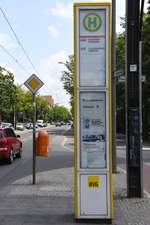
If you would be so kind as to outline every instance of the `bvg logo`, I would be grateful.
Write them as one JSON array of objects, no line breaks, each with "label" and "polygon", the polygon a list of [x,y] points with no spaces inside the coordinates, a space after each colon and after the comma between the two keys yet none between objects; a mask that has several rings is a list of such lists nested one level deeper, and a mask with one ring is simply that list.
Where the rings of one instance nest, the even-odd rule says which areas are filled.
[{"label": "bvg logo", "polygon": [[86,15],[83,21],[83,26],[84,24],[85,29],[91,32],[92,32],[96,31],[101,27],[102,21],[99,15],[95,13],[90,13]]}]

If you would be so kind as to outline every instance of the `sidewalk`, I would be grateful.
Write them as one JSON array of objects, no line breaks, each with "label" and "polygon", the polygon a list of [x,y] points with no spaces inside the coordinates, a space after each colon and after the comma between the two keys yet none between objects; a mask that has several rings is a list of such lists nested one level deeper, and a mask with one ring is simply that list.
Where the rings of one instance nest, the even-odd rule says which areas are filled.
[{"label": "sidewalk", "polygon": [[[76,224],[73,214],[73,168],[66,168],[62,169],[54,170],[38,173],[37,176],[37,184],[32,186],[32,176],[29,176],[22,179],[18,180],[8,187],[0,191],[0,225],[46,225],[50,224],[55,225],[68,224]],[[126,175],[120,171],[119,173],[113,175],[114,203],[115,217],[112,224],[115,225],[150,225],[150,199],[146,196],[142,199],[128,199],[126,196]],[[79,223],[85,225],[88,221]],[[91,224],[94,224],[94,220],[87,224]]]}]

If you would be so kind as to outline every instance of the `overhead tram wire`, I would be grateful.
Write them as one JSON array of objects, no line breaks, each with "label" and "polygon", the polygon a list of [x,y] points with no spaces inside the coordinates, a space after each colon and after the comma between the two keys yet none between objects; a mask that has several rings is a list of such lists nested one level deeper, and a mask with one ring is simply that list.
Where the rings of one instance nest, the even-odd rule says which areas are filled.
[{"label": "overhead tram wire", "polygon": [[[13,62],[14,60],[17,65],[18,63],[18,65],[28,76],[32,76],[31,75],[25,68],[18,60],[18,59],[15,58],[4,46],[0,44],[0,48],[2,48],[4,52],[5,51],[13,60]],[[4,68],[3,68],[3,69],[7,70]]]},{"label": "overhead tram wire", "polygon": [[10,23],[6,15],[0,6],[0,10],[5,19],[11,30],[13,34],[17,41],[18,45],[20,45],[21,48],[24,53],[24,54],[28,60],[35,72],[36,72],[36,69],[33,63],[32,62],[31,58],[29,56],[21,43],[18,37]]},{"label": "overhead tram wire", "polygon": [[28,73],[24,66],[9,52],[4,46],[0,44],[0,47],[13,59],[16,63],[17,64],[18,64],[21,69],[29,75],[31,74],[29,73]]},{"label": "overhead tram wire", "polygon": [[[28,54],[27,53],[27,52],[21,43],[17,35],[9,21],[6,15],[0,6],[0,10],[2,14],[10,28],[14,36],[17,41],[18,44],[21,48],[24,54],[28,60],[33,69],[38,76],[39,76],[39,72],[38,74],[37,70],[32,62],[32,61]],[[15,56],[14,58],[9,52],[7,52],[7,50],[3,47],[2,47],[6,52],[11,55],[11,57],[15,59],[16,62]],[[45,83],[45,87],[47,88],[48,92],[52,90],[49,90],[49,89]]]},{"label": "overhead tram wire", "polygon": [[[19,61],[7,50],[4,46],[0,44],[0,48],[2,48],[13,60],[13,62],[14,60],[17,65],[18,63],[18,65],[28,76],[32,76],[31,75]],[[2,69],[7,70],[5,68]],[[22,85],[22,84],[21,83],[21,85]]]}]

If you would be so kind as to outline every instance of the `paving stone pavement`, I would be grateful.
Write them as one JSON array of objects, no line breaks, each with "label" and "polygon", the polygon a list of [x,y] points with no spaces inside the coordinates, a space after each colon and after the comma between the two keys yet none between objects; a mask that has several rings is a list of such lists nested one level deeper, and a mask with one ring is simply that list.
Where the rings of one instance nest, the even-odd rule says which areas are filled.
[{"label": "paving stone pavement", "polygon": [[[67,168],[63,169],[60,169],[42,172],[37,174],[37,184],[32,186],[32,176],[30,176],[17,180],[9,186],[4,188],[0,192],[0,225],[46,225],[50,224],[54,225],[73,224],[77,224],[77,221],[74,220],[73,211],[73,168]],[[112,222],[113,225],[150,225],[150,199],[146,195],[141,199],[128,199],[126,196],[126,175],[121,171],[118,173],[113,175],[114,204],[114,219]],[[101,222],[92,220],[90,222],[83,220],[79,223],[84,225],[87,224],[93,225]]]}]

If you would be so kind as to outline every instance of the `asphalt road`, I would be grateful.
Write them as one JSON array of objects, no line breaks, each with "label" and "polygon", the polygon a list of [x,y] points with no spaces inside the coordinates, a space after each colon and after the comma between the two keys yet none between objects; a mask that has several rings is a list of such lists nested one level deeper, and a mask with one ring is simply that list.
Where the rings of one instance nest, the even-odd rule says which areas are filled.
[{"label": "asphalt road", "polygon": [[[126,164],[126,150],[124,149],[118,149],[117,152],[117,163],[118,165],[122,164]],[[147,163],[148,164],[149,163],[150,165],[150,150],[145,150],[147,151],[143,151],[143,163]]]},{"label": "asphalt road", "polygon": [[[143,190],[146,191],[149,196],[150,196],[150,150],[145,151],[141,152],[143,153],[143,174],[142,172],[143,176]],[[117,165],[125,171],[126,171],[126,151],[122,149],[121,149],[117,151]]]},{"label": "asphalt road", "polygon": [[[36,172],[38,172],[62,168],[72,167],[73,165],[73,151],[68,151],[66,148],[64,140],[65,136],[69,136],[70,134],[69,127],[65,126],[61,127],[55,128],[52,128],[48,130],[50,143],[49,144],[49,157],[36,157]],[[32,174],[32,164],[33,161],[32,156],[32,132],[24,134],[21,134],[21,139],[23,143],[23,151],[22,158],[20,159],[15,159],[13,163],[10,165],[6,164],[6,162],[2,161],[0,163],[0,189],[10,184],[16,180],[26,176]]]}]

